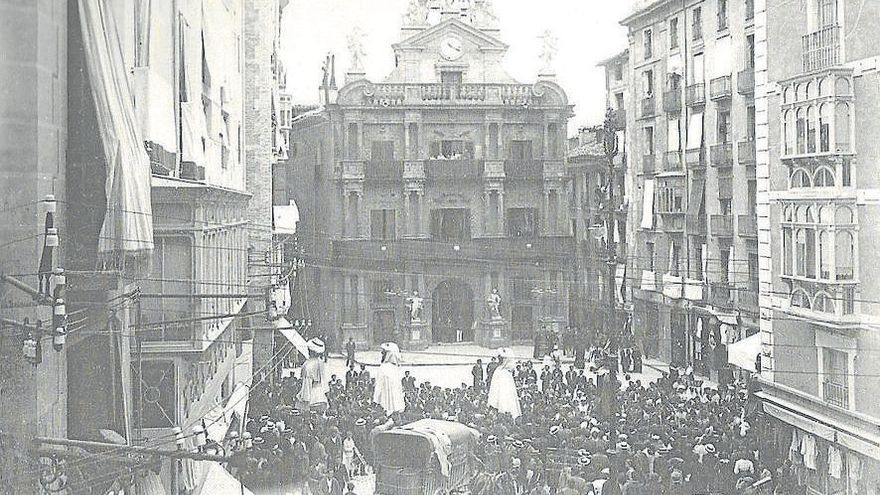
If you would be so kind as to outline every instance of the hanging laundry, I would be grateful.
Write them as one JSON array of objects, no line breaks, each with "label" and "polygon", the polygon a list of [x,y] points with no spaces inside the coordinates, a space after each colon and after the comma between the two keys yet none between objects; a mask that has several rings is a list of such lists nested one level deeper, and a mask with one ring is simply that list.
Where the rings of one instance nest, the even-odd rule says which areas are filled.
[{"label": "hanging laundry", "polygon": [[857,487],[862,477],[862,465],[860,457],[851,453],[845,456],[846,462],[847,477],[849,478],[850,484],[852,486]]},{"label": "hanging laundry", "polygon": [[806,468],[812,470],[817,470],[817,448],[815,439],[812,435],[804,434],[801,443],[801,447],[800,451],[803,456],[803,463]]},{"label": "hanging laundry", "polygon": [[794,464],[801,464],[801,458],[800,454],[801,450],[801,444],[802,440],[798,430],[793,428],[791,443],[789,449],[789,460]]},{"label": "hanging laundry", "polygon": [[830,445],[828,449],[828,474],[836,479],[840,479],[842,475],[843,461],[840,451],[834,446]]}]

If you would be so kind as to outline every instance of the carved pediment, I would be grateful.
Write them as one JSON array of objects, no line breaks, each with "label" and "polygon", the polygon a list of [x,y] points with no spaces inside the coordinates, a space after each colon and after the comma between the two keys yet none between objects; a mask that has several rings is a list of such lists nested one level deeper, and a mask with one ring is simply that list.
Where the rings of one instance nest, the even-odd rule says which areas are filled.
[{"label": "carved pediment", "polygon": [[407,39],[393,45],[395,51],[400,50],[433,48],[442,40],[451,36],[461,39],[464,44],[473,45],[482,50],[497,50],[506,51],[508,45],[478,29],[457,19],[449,19],[415,34]]}]

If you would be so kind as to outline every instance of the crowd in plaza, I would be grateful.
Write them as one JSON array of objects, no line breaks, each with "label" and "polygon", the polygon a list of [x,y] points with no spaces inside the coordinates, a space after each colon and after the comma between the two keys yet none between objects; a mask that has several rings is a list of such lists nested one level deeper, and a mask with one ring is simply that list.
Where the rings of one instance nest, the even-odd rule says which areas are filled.
[{"label": "crowd in plaza", "polygon": [[[517,360],[503,350],[485,366],[478,360],[472,370],[473,382],[454,388],[440,388],[427,381],[419,383],[408,373],[394,374],[401,352],[392,344],[383,350],[383,364],[373,371],[352,361],[345,376],[319,376],[326,371],[318,351],[306,362],[299,377],[291,377],[256,391],[251,400],[251,414],[245,430],[255,446],[237,472],[247,484],[273,483],[306,487],[314,494],[353,494],[352,478],[378,469],[371,439],[378,432],[425,418],[446,419],[470,426],[481,434],[472,459],[477,468],[469,493],[502,494],[686,495],[704,493],[727,494],[796,494],[793,470],[784,459],[765,458],[758,445],[762,427],[750,414],[752,401],[747,382],[738,382],[715,389],[704,385],[691,374],[671,369],[653,382],[643,383],[639,375],[620,370],[620,359],[593,348],[583,366],[562,364],[557,360]],[[314,338],[309,347],[323,353],[321,342]],[[399,376],[399,385],[390,384],[389,377]],[[400,389],[400,397],[388,389]]]}]

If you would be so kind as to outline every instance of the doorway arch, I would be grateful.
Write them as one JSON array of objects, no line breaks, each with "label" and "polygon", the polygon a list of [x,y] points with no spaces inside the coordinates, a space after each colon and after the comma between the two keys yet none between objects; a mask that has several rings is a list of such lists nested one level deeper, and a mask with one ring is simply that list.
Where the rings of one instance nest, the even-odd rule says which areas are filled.
[{"label": "doorway arch", "polygon": [[458,332],[461,331],[461,341],[474,341],[473,329],[474,317],[474,293],[469,285],[459,279],[449,279],[439,283],[432,293],[432,329],[435,342],[458,342]]}]

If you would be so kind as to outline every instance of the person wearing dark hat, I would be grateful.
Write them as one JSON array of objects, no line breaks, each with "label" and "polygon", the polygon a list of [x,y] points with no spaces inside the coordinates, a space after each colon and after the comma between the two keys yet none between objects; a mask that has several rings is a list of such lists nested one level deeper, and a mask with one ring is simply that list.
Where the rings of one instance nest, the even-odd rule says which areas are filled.
[{"label": "person wearing dark hat", "polygon": [[483,384],[483,378],[484,374],[483,367],[481,358],[477,360],[471,371],[473,379],[473,386],[474,390],[478,391],[482,390]]}]

